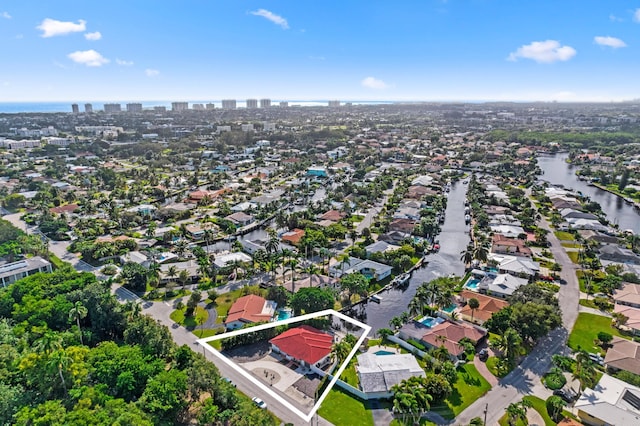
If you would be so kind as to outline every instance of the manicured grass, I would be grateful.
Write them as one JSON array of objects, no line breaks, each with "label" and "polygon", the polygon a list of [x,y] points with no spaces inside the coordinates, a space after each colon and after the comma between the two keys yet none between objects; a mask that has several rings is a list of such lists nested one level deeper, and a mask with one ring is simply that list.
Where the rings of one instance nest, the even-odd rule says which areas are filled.
[{"label": "manicured grass", "polygon": [[555,231],[554,233],[557,238],[562,241],[575,241],[575,237],[572,233],[563,231]]},{"label": "manicured grass", "polygon": [[199,338],[203,338],[213,336],[217,334],[223,333],[225,330],[224,328],[218,328],[216,329],[201,329],[197,330],[197,335]]},{"label": "manicured grass", "polygon": [[491,389],[491,385],[483,378],[472,363],[467,363],[458,369],[458,379],[453,388],[452,394],[441,405],[432,404],[431,411],[436,412],[445,418],[452,419],[460,413],[471,404]]},{"label": "manicured grass", "polygon": [[579,258],[579,252],[575,251],[567,251],[567,255],[571,260],[574,263],[579,263],[578,256]]},{"label": "manicured grass", "polygon": [[337,426],[354,426],[358,425],[365,426],[374,426],[372,413],[367,408],[364,402],[359,400],[338,388],[332,388],[327,397],[323,402],[318,412],[320,416]]},{"label": "manicured grass", "polygon": [[340,379],[353,387],[358,388],[359,384],[359,379],[355,367],[355,363],[350,363],[344,371],[340,377]]},{"label": "manicured grass", "polygon": [[577,249],[581,248],[581,245],[577,243],[561,243],[562,247],[569,248],[577,248]]},{"label": "manicured grass", "polygon": [[[545,401],[537,397],[533,396],[526,396],[522,399],[531,402],[532,407],[527,410],[536,410],[541,416],[544,421],[545,426],[555,426],[556,422],[553,421],[548,414],[546,409],[546,405]],[[502,426],[508,426],[508,421],[506,413],[499,419],[499,424]],[[527,423],[520,421],[516,422],[516,426],[525,426]]]},{"label": "manicured grass", "polygon": [[592,298],[588,300],[586,299],[580,299],[579,302],[580,305],[583,306],[595,309],[599,309],[595,304],[593,300],[593,298]]},{"label": "manicured grass", "polygon": [[600,352],[600,348],[595,345],[594,341],[597,337],[598,332],[604,331],[615,336],[624,337],[619,330],[611,325],[612,318],[594,314],[581,312],[579,314],[573,329],[568,340],[568,346],[575,351],[581,349],[590,352]]},{"label": "manicured grass", "polygon": [[147,298],[147,300],[159,301],[172,300],[176,299],[177,298],[187,296],[191,294],[192,293],[190,290],[186,289],[181,289],[169,293],[167,294],[172,294],[171,295],[165,298],[164,292],[161,292],[161,296],[156,298],[150,299]]},{"label": "manicured grass", "polygon": [[198,319],[201,319],[204,324],[208,317],[208,312],[204,308],[197,306],[193,316],[185,317],[186,307],[182,309],[176,310],[170,314],[170,318],[175,322],[186,327],[188,329],[192,329],[198,326]]},{"label": "manicured grass", "polygon": [[495,356],[491,356],[486,360],[486,365],[489,371],[495,376],[499,378],[505,377],[508,374],[513,370],[513,366],[506,369],[499,369],[499,358]]}]

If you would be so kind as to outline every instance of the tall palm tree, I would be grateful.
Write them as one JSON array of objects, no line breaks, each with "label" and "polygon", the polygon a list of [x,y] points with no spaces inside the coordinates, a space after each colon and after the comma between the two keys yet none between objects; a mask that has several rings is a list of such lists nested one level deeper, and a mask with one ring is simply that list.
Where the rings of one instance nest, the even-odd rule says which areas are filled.
[{"label": "tall palm tree", "polygon": [[511,403],[505,410],[508,418],[508,422],[510,426],[515,426],[519,420],[526,422],[527,418],[527,409],[531,406],[526,399],[520,402],[516,403]]},{"label": "tall palm tree", "polygon": [[268,233],[268,239],[266,243],[265,244],[265,249],[267,253],[271,255],[276,254],[280,246],[280,244],[276,231],[271,228],[269,228]]},{"label": "tall palm tree", "polygon": [[488,244],[484,242],[478,242],[475,246],[473,252],[473,258],[481,262],[485,262],[488,260],[489,248]]},{"label": "tall palm tree", "polygon": [[292,293],[296,294],[295,293],[295,276],[299,263],[299,259],[296,257],[291,257],[288,262],[289,270],[291,273]]},{"label": "tall palm tree", "polygon": [[[325,247],[321,247],[319,253],[322,259],[322,262],[323,272],[328,274],[328,264],[331,254],[330,250]],[[327,268],[325,269],[324,265],[325,263],[325,259],[327,263]]]},{"label": "tall palm tree", "polygon": [[63,348],[51,353],[47,361],[47,365],[51,368],[56,370],[61,380],[62,385],[66,393],[66,382],[64,376],[64,371],[68,369],[73,360],[67,353]]},{"label": "tall palm tree", "polygon": [[473,247],[470,243],[465,250],[461,251],[461,255],[460,260],[466,265],[464,266],[469,265],[472,263],[473,259]]},{"label": "tall palm tree", "polygon": [[593,362],[586,351],[582,350],[576,356],[576,361],[575,370],[572,377],[580,382],[580,387],[582,391],[595,385],[597,378],[597,371]]},{"label": "tall palm tree", "polygon": [[174,278],[178,276],[178,274],[177,267],[174,265],[170,265],[167,270],[167,276],[170,278]]},{"label": "tall palm tree", "polygon": [[73,308],[69,312],[69,318],[71,321],[75,319],[79,332],[81,344],[84,345],[82,332],[80,324],[80,320],[86,317],[88,313],[87,308],[79,301],[75,301]]},{"label": "tall palm tree", "polygon": [[520,349],[522,344],[522,339],[515,329],[509,328],[500,336],[497,347],[503,354],[505,359],[512,365],[515,361],[517,357],[520,353]]},{"label": "tall palm tree", "polygon": [[476,298],[472,298],[468,300],[468,305],[471,310],[472,314],[472,322],[474,318],[474,314],[475,310],[479,308],[480,304],[478,299]]},{"label": "tall palm tree", "polygon": [[34,342],[34,348],[37,353],[41,353],[47,355],[55,351],[62,349],[62,339],[60,335],[50,330],[46,330],[41,337]]},{"label": "tall palm tree", "polygon": [[339,255],[338,256],[338,261],[340,265],[342,273],[344,275],[345,267],[350,265],[351,259],[348,253],[343,253]]}]

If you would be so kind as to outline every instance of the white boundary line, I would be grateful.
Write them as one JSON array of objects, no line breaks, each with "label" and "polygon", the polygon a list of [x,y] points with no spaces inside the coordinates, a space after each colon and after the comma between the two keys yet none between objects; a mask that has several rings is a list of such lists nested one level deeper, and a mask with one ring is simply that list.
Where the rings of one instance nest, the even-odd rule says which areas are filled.
[{"label": "white boundary line", "polygon": [[[370,326],[354,319],[334,310],[329,309],[283,320],[259,325],[254,327],[247,328],[199,339],[196,341],[201,345],[208,350],[217,358],[232,368],[262,390],[270,395],[280,403],[306,422],[310,422],[322,403],[362,344],[371,330]],[[310,413],[306,414],[297,408],[288,401],[283,398],[275,391],[253,376],[249,374],[249,372],[227,358],[214,348],[206,343],[213,341],[276,327],[282,325],[286,325],[328,315],[335,316],[356,326],[360,327],[364,331],[343,363],[335,373],[331,381],[313,407]]]}]

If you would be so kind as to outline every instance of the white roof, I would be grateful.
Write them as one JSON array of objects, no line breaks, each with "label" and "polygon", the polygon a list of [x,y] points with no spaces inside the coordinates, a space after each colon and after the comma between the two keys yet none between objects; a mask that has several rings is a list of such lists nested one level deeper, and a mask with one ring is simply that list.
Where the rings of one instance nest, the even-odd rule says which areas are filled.
[{"label": "white roof", "polygon": [[629,384],[606,374],[604,374],[594,389],[586,389],[575,403],[576,408],[595,418],[603,421],[604,423],[614,425],[627,425],[640,424],[640,388]]},{"label": "white roof", "polygon": [[418,363],[414,356],[410,354],[384,355],[377,355],[370,353],[365,353],[357,357],[358,364],[357,369],[360,379],[361,388],[365,392],[384,392],[389,391],[391,387],[410,377],[417,376],[425,377],[425,373]]},{"label": "white roof", "polygon": [[228,264],[236,260],[242,262],[248,262],[252,261],[252,258],[243,252],[235,252],[233,253],[229,253],[224,255],[216,256],[214,263],[216,267],[221,268],[225,267]]}]

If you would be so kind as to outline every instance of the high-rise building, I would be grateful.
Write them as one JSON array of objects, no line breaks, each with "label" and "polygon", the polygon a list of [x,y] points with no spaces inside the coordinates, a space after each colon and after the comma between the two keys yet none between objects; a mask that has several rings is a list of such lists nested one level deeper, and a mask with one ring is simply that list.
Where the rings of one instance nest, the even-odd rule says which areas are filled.
[{"label": "high-rise building", "polygon": [[289,105],[289,103],[285,101],[281,102],[279,104],[280,107],[288,107]]},{"label": "high-rise building", "polygon": [[140,103],[128,103],[126,106],[127,113],[128,112],[134,112],[132,113],[142,112],[142,104]]},{"label": "high-rise building", "polygon": [[110,103],[108,104],[104,104],[104,112],[107,113],[114,113],[121,112],[121,104],[117,103]]},{"label": "high-rise building", "polygon": [[340,105],[340,101],[338,100],[332,100],[334,101],[329,101],[328,104],[329,107],[339,107]]},{"label": "high-rise building", "polygon": [[260,107],[263,108],[267,108],[271,107],[271,99],[270,99],[265,98],[260,100]]},{"label": "high-rise building", "polygon": [[211,103],[207,103],[205,106],[206,110],[214,110],[215,108],[215,104]]},{"label": "high-rise building", "polygon": [[258,108],[258,100],[256,99],[247,99],[246,102],[246,108],[249,109],[253,109]]},{"label": "high-rise building", "polygon": [[226,99],[227,100],[222,100],[222,108],[225,109],[236,109],[236,100]]},{"label": "high-rise building", "polygon": [[188,109],[188,102],[172,102],[172,111],[187,111]]},{"label": "high-rise building", "polygon": [[156,106],[152,109],[154,109],[154,112],[161,113],[167,112],[166,111],[166,107],[164,106]]},{"label": "high-rise building", "polygon": [[84,105],[85,113],[92,113],[93,111],[92,105],[91,103],[87,103]]},{"label": "high-rise building", "polygon": [[74,114],[78,114],[79,112],[79,108],[78,104],[75,104],[75,103],[71,105],[72,109],[72,113]]}]

